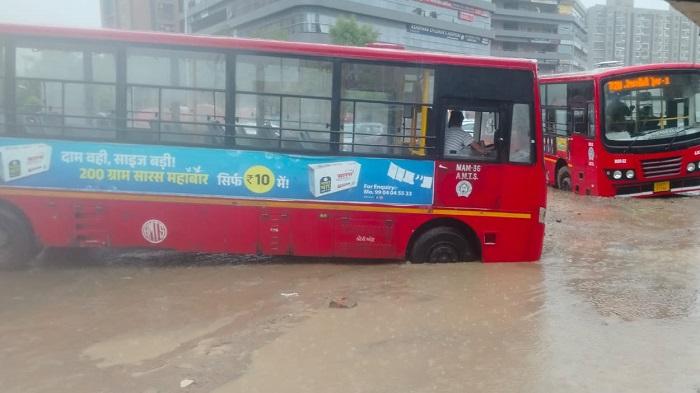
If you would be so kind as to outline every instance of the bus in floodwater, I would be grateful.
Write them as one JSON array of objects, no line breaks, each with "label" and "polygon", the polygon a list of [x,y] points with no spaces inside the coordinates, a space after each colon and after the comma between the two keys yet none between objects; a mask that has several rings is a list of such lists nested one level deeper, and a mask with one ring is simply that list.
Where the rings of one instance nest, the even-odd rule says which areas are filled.
[{"label": "bus in floodwater", "polygon": [[488,262],[538,260],[542,249],[546,189],[541,144],[536,64],[527,60],[468,57],[381,48],[363,48],[262,40],[119,31],[0,25],[0,80],[3,86],[0,113],[0,160],[2,180],[0,194],[0,262],[7,265],[30,257],[37,247],[139,247],[208,252],[362,258],[407,259],[418,262],[446,262],[479,259]]},{"label": "bus in floodwater", "polygon": [[597,69],[589,72],[544,76],[540,78],[541,85],[542,115],[547,182],[551,185],[581,194],[602,196],[643,197],[700,191],[700,64],[653,64],[647,65]]}]

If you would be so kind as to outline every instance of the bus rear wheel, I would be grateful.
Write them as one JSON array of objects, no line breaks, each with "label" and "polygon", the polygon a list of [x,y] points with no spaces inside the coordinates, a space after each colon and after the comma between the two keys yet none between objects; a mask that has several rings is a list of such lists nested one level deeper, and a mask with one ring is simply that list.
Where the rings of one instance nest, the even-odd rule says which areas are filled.
[{"label": "bus rear wheel", "polygon": [[30,227],[24,218],[11,211],[4,209],[0,209],[0,269],[15,268],[23,266],[37,254],[39,250],[36,244],[34,236]]},{"label": "bus rear wheel", "polygon": [[447,227],[439,227],[431,229],[420,235],[413,245],[410,257],[411,261],[417,263],[450,263],[470,260],[474,258],[474,253],[470,244],[463,234],[455,228]]},{"label": "bus rear wheel", "polygon": [[572,189],[571,178],[568,168],[565,166],[563,166],[557,170],[557,187],[562,190],[569,191]]}]

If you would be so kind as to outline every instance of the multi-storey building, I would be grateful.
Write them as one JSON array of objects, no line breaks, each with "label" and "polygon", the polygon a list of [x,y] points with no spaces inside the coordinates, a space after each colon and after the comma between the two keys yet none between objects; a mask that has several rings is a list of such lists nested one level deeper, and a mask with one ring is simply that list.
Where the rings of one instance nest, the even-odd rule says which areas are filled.
[{"label": "multi-storey building", "polygon": [[339,16],[353,15],[359,23],[372,26],[379,34],[378,41],[400,45],[408,49],[477,55],[490,55],[491,43],[494,36],[491,30],[491,19],[494,9],[493,3],[482,0],[256,0],[188,0],[186,20],[192,33],[197,33],[249,37],[273,38],[309,42],[327,43],[331,41],[329,31]]},{"label": "multi-storey building", "polygon": [[145,30],[174,32],[181,31],[181,21],[180,2],[177,0],[101,0],[102,27],[131,30]]},{"label": "multi-storey building", "polygon": [[407,49],[477,55],[530,58],[538,60],[541,73],[564,72],[582,70],[587,66],[587,35],[585,23],[585,10],[578,0],[180,0],[179,5],[173,0],[102,0],[104,26],[111,27],[157,30],[176,30],[180,25],[169,18],[181,12],[182,31],[203,34],[266,38],[323,43],[331,43],[330,30],[340,16],[353,16],[359,23],[369,25],[377,32],[379,42],[397,44]]},{"label": "multi-storey building", "polygon": [[578,0],[494,0],[495,10],[492,24],[495,36],[492,46],[492,54],[496,56],[533,58],[538,60],[540,73],[567,72],[583,70],[587,68],[587,33],[585,23],[585,9]]},{"label": "multi-storey building", "polygon": [[590,59],[591,64],[609,61],[617,61],[625,65],[671,62],[694,62],[700,54],[699,30],[695,24],[676,10],[663,10],[634,8],[632,0],[607,0],[606,5],[597,5],[590,8],[588,14],[588,24]]}]

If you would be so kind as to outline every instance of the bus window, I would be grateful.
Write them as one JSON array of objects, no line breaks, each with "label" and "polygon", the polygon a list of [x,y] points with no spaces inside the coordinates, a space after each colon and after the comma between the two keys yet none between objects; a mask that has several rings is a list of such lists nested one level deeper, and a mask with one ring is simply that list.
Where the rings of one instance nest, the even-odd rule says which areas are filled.
[{"label": "bus window", "polygon": [[5,47],[2,45],[0,45],[0,134],[6,133],[6,126],[7,128],[5,113],[6,112],[4,98],[5,94]]},{"label": "bus window", "polygon": [[590,138],[594,138],[595,136],[595,106],[593,102],[589,102],[587,105],[587,111],[588,137]]},{"label": "bus window", "polygon": [[433,96],[434,74],[433,70],[420,68],[356,63],[344,63],[342,67],[341,108],[342,136],[340,150],[348,152],[393,155],[401,155],[422,154],[417,152],[425,145],[427,117],[428,111],[431,107]]},{"label": "bus window", "polygon": [[531,163],[535,146],[531,129],[530,112],[530,106],[526,104],[513,104],[509,153],[509,161],[516,163]]},{"label": "bus window", "polygon": [[225,115],[225,58],[224,54],[185,51],[159,50],[148,48],[129,48],[127,56],[127,114],[130,140],[149,142],[156,141],[189,144],[223,145],[225,137],[224,129]]},{"label": "bus window", "polygon": [[446,111],[446,121],[444,155],[449,158],[454,158],[474,160],[487,160],[492,161],[496,159],[495,142],[495,135],[499,126],[499,113],[496,111],[476,111],[463,108],[453,108]]},{"label": "bus window", "polygon": [[35,135],[98,139],[114,139],[116,135],[114,118],[116,97],[116,68],[114,54],[67,47],[44,47],[36,46],[20,46],[16,50],[16,94],[18,121],[21,131]]},{"label": "bus window", "polygon": [[587,105],[593,101],[593,82],[585,82],[567,83],[567,106],[569,111],[568,126],[570,133],[575,133],[587,136],[589,132],[588,127]]},{"label": "bus window", "polygon": [[587,104],[593,101],[593,82],[584,82],[552,84],[542,85],[543,97],[543,127],[546,134],[561,136],[569,136],[573,133],[587,135],[589,131],[588,127]]},{"label": "bus window", "polygon": [[543,98],[543,128],[545,133],[553,135],[564,136],[568,136],[567,123],[567,91],[566,84],[549,84],[542,86],[544,91]]},{"label": "bus window", "polygon": [[248,147],[295,150],[330,151],[331,100],[332,92],[332,62],[281,57],[244,55],[238,55],[236,63],[236,145]]},{"label": "bus window", "polygon": [[571,116],[570,117],[571,129],[573,133],[579,133],[577,134],[587,135],[587,128],[586,107],[580,108],[571,108],[569,112]]}]

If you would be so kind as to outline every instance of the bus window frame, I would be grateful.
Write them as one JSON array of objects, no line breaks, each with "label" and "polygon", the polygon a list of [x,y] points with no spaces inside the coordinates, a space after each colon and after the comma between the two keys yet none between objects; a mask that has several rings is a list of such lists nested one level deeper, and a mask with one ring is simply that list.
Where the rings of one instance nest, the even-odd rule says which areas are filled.
[{"label": "bus window frame", "polygon": [[[437,132],[436,123],[433,116],[436,111],[439,94],[437,90],[437,76],[439,69],[437,64],[425,63],[411,63],[387,61],[374,61],[363,59],[356,59],[340,58],[338,61],[339,77],[337,89],[339,105],[338,116],[342,110],[342,105],[344,102],[351,103],[374,103],[386,105],[394,105],[420,107],[424,106],[428,107],[427,125],[424,145],[425,155],[419,155],[376,154],[363,152],[355,153],[354,148],[350,151],[342,151],[340,146],[349,146],[354,147],[354,144],[347,145],[343,143],[343,135],[347,133],[342,129],[343,125],[342,119],[340,119],[339,127],[336,132],[339,137],[336,154],[343,155],[359,155],[373,157],[379,157],[409,159],[434,159],[440,156],[437,146]],[[347,63],[354,64],[360,64],[414,68],[432,70],[433,74],[433,93],[430,103],[417,103],[398,101],[372,100],[348,98],[343,98],[342,93],[342,66]],[[408,150],[412,149],[412,147],[398,147],[401,149]],[[364,145],[358,145],[364,147]]]},{"label": "bus window frame", "polygon": [[[27,115],[18,111],[18,107],[16,90],[19,80],[26,80],[61,84],[62,96],[62,112],[56,115],[61,118],[60,135],[44,135],[44,137],[67,140],[84,140],[112,142],[118,141],[120,137],[120,127],[104,128],[66,125],[66,119],[98,119],[94,116],[84,115],[70,115],[65,113],[65,85],[102,86],[114,86],[115,116],[106,119],[116,123],[118,119],[117,109],[118,103],[118,59],[119,55],[118,46],[107,46],[98,40],[80,39],[48,38],[44,37],[40,42],[31,37],[22,36],[18,37],[10,36],[4,39],[6,51],[6,58],[7,66],[5,71],[6,95],[7,99],[6,106],[7,110],[6,114],[8,126],[4,135],[23,136],[35,138],[43,136],[37,133],[21,132],[21,125],[19,121],[19,115]],[[102,53],[111,54],[114,58],[115,67],[114,81],[89,81],[84,78],[85,73],[83,69],[83,79],[69,79],[17,76],[17,52],[18,48],[55,50],[62,51],[78,51],[84,54],[89,53]],[[65,136],[67,129],[87,131],[93,129],[115,133],[114,138],[106,138],[102,137],[92,138]],[[82,57],[84,63],[86,58]]]},{"label": "bus window frame", "polygon": [[3,51],[3,56],[2,58],[3,64],[1,65],[3,72],[1,77],[3,82],[0,86],[0,95],[2,95],[2,103],[0,110],[3,116],[0,121],[0,136],[5,135],[13,135],[16,133],[15,126],[16,107],[15,106],[15,59],[15,48],[14,41],[8,38],[0,37],[0,47]]},{"label": "bus window frame", "polygon": [[[460,160],[456,158],[444,157],[444,125],[440,115],[443,110],[439,103],[442,98],[437,81],[442,65],[437,63],[405,62],[386,60],[378,60],[343,58],[233,48],[199,47],[187,45],[121,42],[116,42],[112,45],[105,45],[105,41],[86,38],[51,38],[42,41],[42,45],[62,45],[78,47],[85,51],[92,50],[114,53],[116,65],[116,119],[115,123],[116,139],[94,139],[98,141],[149,144],[153,145],[250,150],[257,150],[235,144],[235,122],[229,121],[234,119],[236,113],[229,110],[235,108],[235,77],[236,59],[238,55],[252,55],[295,58],[317,61],[328,61],[332,63],[331,128],[331,149],[327,151],[284,149],[274,149],[275,152],[292,154],[350,156],[358,155],[370,157],[428,160],[434,159]],[[194,144],[165,141],[133,141],[128,136],[127,96],[128,92],[127,73],[126,65],[129,48],[150,48],[179,51],[211,53],[223,55],[226,63],[225,76],[225,131],[224,144]],[[339,107],[343,101],[341,93],[342,74],[336,71],[342,70],[342,63],[359,63],[428,69],[433,70],[434,82],[431,104],[411,103],[410,105],[429,107],[424,149],[425,155],[399,155],[345,152],[340,150],[342,130],[333,126],[342,126]],[[503,127],[510,127],[512,111],[500,109],[499,114],[501,118],[500,128],[497,132],[497,160],[482,162],[507,163],[507,151],[510,135],[503,136]],[[10,35],[5,38],[8,64],[14,58],[16,45],[10,45],[17,38],[31,42],[32,37]],[[16,113],[16,103],[9,107],[13,95],[5,94],[9,123],[15,127],[8,127],[7,134],[18,135],[16,124],[11,122],[11,116]],[[16,87],[16,73],[6,69],[7,91]],[[495,102],[511,106],[515,103],[529,104],[533,112],[537,106],[532,102],[498,101],[485,99],[479,102]],[[59,136],[51,138],[70,140],[83,140],[80,138]],[[535,118],[531,116],[531,134],[535,134]],[[402,102],[381,101],[386,104],[406,105]],[[483,68],[478,66],[462,65],[453,67],[466,68]],[[530,165],[531,163],[510,163],[518,165]],[[337,144],[333,139],[338,137]]]},{"label": "bus window frame", "polygon": [[[510,133],[503,135],[505,129],[510,130],[512,119],[508,118],[512,115],[512,106],[515,102],[506,101],[484,100],[478,100],[467,98],[442,98],[434,114],[439,117],[439,122],[436,122],[439,143],[437,151],[440,160],[447,161],[474,162],[490,164],[500,164],[507,163],[506,158],[507,154],[504,150],[510,137]],[[448,110],[454,110],[480,112],[491,112],[498,113],[499,119],[497,128],[494,134],[494,144],[496,155],[492,160],[487,155],[483,158],[451,156],[445,154],[445,147],[446,139],[445,135],[447,128],[447,114]]]},{"label": "bus window frame", "polygon": [[[595,105],[595,80],[587,80],[546,83],[541,83],[541,110],[544,115],[542,119],[543,134],[558,137],[570,137],[573,135],[580,135],[588,139],[595,139],[595,114],[591,117],[591,105]],[[547,100],[548,88],[553,85],[561,85],[565,86],[566,94],[566,105],[548,105]],[[572,100],[569,96],[572,84],[584,85],[582,84],[590,84],[590,97],[585,97],[586,99],[575,106],[571,104]],[[566,116],[566,123],[565,132],[560,134],[557,127],[559,123],[551,123],[547,121],[548,110],[565,110]],[[583,123],[575,123],[575,111],[583,111]],[[577,131],[576,124],[583,125],[584,132]],[[552,133],[549,124],[554,124],[554,130]]]},{"label": "bus window frame", "polygon": [[[508,152],[506,160],[506,163],[510,165],[531,166],[535,164],[538,160],[537,153],[537,141],[535,105],[533,103],[519,102],[513,101],[510,106],[509,123],[510,121],[509,128],[510,131],[507,135],[504,144],[506,146],[505,150]],[[529,134],[530,156],[529,162],[516,162],[510,160],[510,153],[512,130],[513,105],[520,104],[528,105],[530,114],[529,118],[530,122]]]}]

